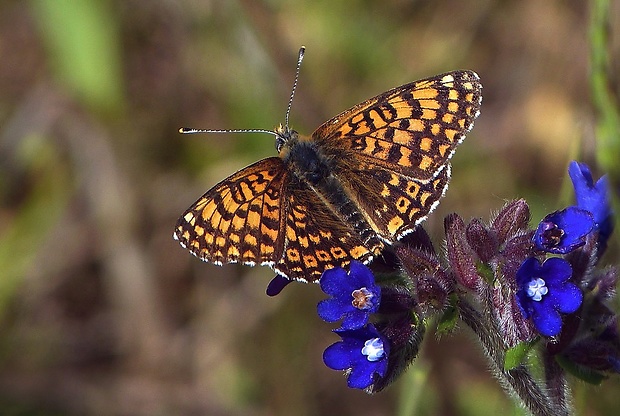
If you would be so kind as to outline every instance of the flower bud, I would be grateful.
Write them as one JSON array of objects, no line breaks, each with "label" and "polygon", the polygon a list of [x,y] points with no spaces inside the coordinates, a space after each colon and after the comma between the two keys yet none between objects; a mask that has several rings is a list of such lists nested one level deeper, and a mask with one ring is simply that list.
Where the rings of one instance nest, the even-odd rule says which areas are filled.
[{"label": "flower bud", "polygon": [[530,211],[526,201],[521,199],[508,202],[500,211],[494,220],[493,220],[491,228],[497,232],[497,238],[500,245],[504,244],[511,237],[527,229],[530,218]]},{"label": "flower bud", "polygon": [[446,234],[447,252],[449,262],[456,279],[460,284],[469,289],[476,290],[479,284],[481,284],[482,280],[478,273],[476,266],[476,258],[475,254],[469,245],[465,233],[465,225],[461,217],[455,214],[451,214],[444,219],[444,226]]},{"label": "flower bud", "polygon": [[424,315],[429,314],[435,310],[442,310],[446,304],[448,295],[454,290],[455,283],[442,269],[438,259],[435,254],[424,251],[408,246],[403,245],[396,248],[396,252],[401,261],[402,266],[413,284],[418,303],[417,310]]},{"label": "flower bud", "polygon": [[487,263],[498,254],[499,247],[496,234],[485,227],[480,219],[475,218],[467,225],[466,234],[467,241],[472,249],[473,249],[483,263]]}]

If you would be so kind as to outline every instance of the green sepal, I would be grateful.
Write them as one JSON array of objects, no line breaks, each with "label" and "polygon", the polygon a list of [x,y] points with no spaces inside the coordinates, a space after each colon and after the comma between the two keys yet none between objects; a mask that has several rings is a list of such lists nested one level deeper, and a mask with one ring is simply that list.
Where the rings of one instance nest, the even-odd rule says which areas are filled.
[{"label": "green sepal", "polygon": [[459,317],[457,303],[458,305],[458,299],[457,295],[453,293],[448,297],[449,303],[444,312],[439,320],[437,327],[437,332],[439,335],[448,333],[452,331],[456,326]]},{"label": "green sepal", "polygon": [[478,261],[477,263],[476,261],[476,268],[479,275],[480,276],[489,284],[493,284],[495,280],[495,278],[493,270],[488,264]]}]

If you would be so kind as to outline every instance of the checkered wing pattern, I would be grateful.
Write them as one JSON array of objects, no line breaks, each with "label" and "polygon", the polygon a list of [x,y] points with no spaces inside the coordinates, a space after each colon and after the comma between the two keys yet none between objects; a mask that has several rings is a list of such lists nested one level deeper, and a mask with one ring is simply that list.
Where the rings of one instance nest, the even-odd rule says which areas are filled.
[{"label": "checkered wing pattern", "polygon": [[482,87],[476,73],[469,71],[454,71],[392,89],[351,108],[323,124],[309,137],[288,135],[289,129],[276,130],[277,137],[290,148],[302,145],[311,150],[312,161],[330,168],[320,174],[330,184],[321,187],[294,171],[292,164],[300,165],[301,160],[289,161],[282,155],[262,160],[235,173],[208,191],[183,214],[176,224],[175,238],[200,259],[217,264],[240,262],[249,265],[269,265],[288,279],[318,282],[323,271],[335,267],[346,267],[353,260],[368,262],[388,244],[392,244],[413,230],[435,207],[446,191],[450,177],[450,159],[479,114]]},{"label": "checkered wing pattern", "polygon": [[329,158],[343,161],[334,170],[334,174],[342,184],[378,235],[388,242],[394,242],[410,232],[432,212],[447,189],[451,171],[449,161],[456,149],[471,129],[480,109],[482,87],[477,74],[471,71],[454,71],[392,89],[360,104],[326,122],[313,133],[312,138]]},{"label": "checkered wing pattern", "polygon": [[426,182],[432,179],[444,168],[458,146],[473,126],[474,119],[479,115],[482,88],[477,73],[470,71],[455,71],[394,88],[362,103],[342,113],[323,124],[313,133],[312,138],[328,155],[371,165],[379,166],[419,182]]},{"label": "checkered wing pattern", "polygon": [[346,267],[352,259],[366,262],[372,259],[372,253],[350,229],[330,211],[325,206],[317,194],[308,188],[305,183],[292,176],[279,157],[263,159],[243,169],[216,185],[191,206],[178,220],[174,236],[189,251],[202,260],[216,264],[235,263],[269,265],[282,275],[292,279],[304,281],[318,281],[323,271],[337,266]]}]

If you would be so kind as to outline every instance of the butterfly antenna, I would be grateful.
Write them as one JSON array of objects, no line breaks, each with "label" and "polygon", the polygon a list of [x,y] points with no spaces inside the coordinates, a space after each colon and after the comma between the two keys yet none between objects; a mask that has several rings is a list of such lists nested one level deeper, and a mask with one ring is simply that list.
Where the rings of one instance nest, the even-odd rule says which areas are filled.
[{"label": "butterfly antenna", "polygon": [[[185,128],[180,128],[179,132],[183,134],[210,133],[266,133],[278,137],[277,133],[273,131],[264,129],[207,129]],[[288,127],[289,123],[289,115],[291,108],[293,99],[296,89],[301,65],[305,52],[305,48],[303,45],[299,51],[294,82],[287,108],[285,119],[285,126]]]},{"label": "butterfly antenna", "polygon": [[277,135],[274,131],[263,129],[206,129],[184,128],[180,128],[178,132],[184,134],[207,133],[265,133],[277,136]]},{"label": "butterfly antenna", "polygon": [[305,46],[302,46],[299,51],[296,69],[295,77],[291,93],[287,108],[285,119],[285,127],[289,127],[289,116],[292,104],[293,99],[296,91],[301,64],[305,53]]}]

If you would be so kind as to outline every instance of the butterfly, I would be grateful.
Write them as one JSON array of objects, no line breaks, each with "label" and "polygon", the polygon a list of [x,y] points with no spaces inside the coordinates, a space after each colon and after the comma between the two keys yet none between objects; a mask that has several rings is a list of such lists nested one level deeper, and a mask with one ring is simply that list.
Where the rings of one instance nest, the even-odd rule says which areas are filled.
[{"label": "butterfly", "polygon": [[[311,136],[304,136],[289,128],[288,121],[274,130],[278,156],[263,159],[240,170],[217,184],[196,201],[178,220],[174,234],[176,240],[199,259],[219,265],[238,262],[248,265],[268,265],[280,275],[290,280],[317,282],[326,269],[348,266],[353,259],[368,264],[388,246],[394,244],[417,227],[439,203],[447,188],[451,172],[450,159],[479,114],[482,88],[478,75],[474,71],[458,70],[403,85],[386,91],[339,114],[318,127]],[[304,52],[301,48],[298,63],[298,71]]]}]

